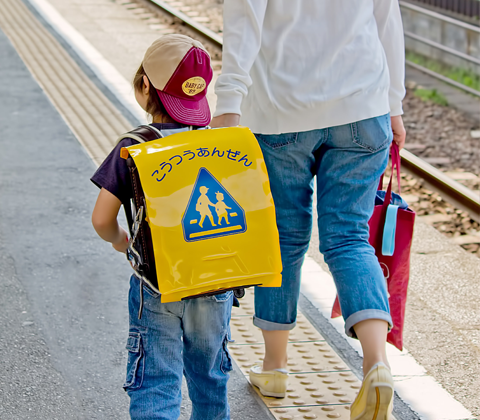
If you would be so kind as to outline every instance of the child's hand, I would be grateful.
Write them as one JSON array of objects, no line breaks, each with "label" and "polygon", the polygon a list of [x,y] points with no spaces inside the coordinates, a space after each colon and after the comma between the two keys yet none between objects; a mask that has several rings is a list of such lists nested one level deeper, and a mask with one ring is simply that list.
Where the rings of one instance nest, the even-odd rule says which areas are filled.
[{"label": "child's hand", "polygon": [[115,250],[122,253],[125,253],[128,247],[128,235],[126,231],[123,228],[119,227],[119,235],[120,239],[116,242],[112,242],[112,245]]}]

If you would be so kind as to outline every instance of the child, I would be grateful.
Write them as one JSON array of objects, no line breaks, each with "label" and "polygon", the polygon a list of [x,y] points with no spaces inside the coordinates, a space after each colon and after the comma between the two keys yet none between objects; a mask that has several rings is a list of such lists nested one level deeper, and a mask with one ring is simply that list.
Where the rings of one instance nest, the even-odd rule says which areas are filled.
[{"label": "child", "polygon": [[[130,280],[129,304],[130,324],[127,346],[128,354],[127,374],[124,387],[130,398],[130,415],[132,419],[151,420],[155,419],[176,420],[180,414],[182,373],[185,375],[193,408],[191,420],[223,420],[231,418],[227,397],[227,382],[232,365],[227,346],[233,295],[231,291],[219,295],[169,303],[161,303],[160,295],[144,284],[144,314],[138,319],[140,300],[139,280],[133,274]],[[212,78],[210,58],[201,43],[182,35],[166,35],[155,41],[148,49],[133,81],[136,100],[153,119],[152,125],[166,136],[174,133],[208,125],[211,118],[206,96],[206,89]],[[120,141],[95,173],[91,180],[101,189],[92,216],[92,223],[99,236],[106,241],[111,242],[116,251],[125,252],[127,248],[127,232],[117,223],[117,215],[121,205],[133,196],[131,183],[125,160],[120,157],[120,149],[137,143],[134,139],[127,138]]]},{"label": "child", "polygon": [[230,224],[228,219],[228,215],[227,210],[231,208],[226,205],[223,200],[224,200],[224,196],[222,193],[218,192],[216,194],[217,202],[215,205],[216,213],[217,211],[218,220],[218,224],[221,225],[222,223],[222,219],[225,219],[226,223],[226,224]]}]

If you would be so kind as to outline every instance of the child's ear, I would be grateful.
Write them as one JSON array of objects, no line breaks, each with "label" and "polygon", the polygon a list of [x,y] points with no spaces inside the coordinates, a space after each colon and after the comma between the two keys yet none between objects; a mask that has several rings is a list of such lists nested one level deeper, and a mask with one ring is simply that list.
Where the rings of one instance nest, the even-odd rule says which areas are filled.
[{"label": "child's ear", "polygon": [[150,82],[147,76],[145,74],[143,77],[143,84],[144,84],[143,88],[143,92],[144,94],[148,94],[150,89]]}]

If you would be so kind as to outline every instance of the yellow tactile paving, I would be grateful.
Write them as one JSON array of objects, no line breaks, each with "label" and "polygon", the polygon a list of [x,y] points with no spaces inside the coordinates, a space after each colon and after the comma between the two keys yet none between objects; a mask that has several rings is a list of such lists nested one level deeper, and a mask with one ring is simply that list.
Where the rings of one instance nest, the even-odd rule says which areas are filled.
[{"label": "yellow tactile paving", "polygon": [[289,385],[286,397],[281,399],[264,397],[259,394],[269,408],[287,407],[296,406],[315,406],[350,404],[354,399],[361,384],[352,372],[345,371],[343,372],[307,373],[297,374],[290,374],[289,381]]},{"label": "yellow tactile paving", "polygon": [[128,131],[132,126],[84,73],[56,39],[46,30],[21,0],[0,0],[0,26],[9,38],[24,62],[78,139],[96,163],[100,164],[112,148],[119,133]]},{"label": "yellow tactile paving", "polygon": [[[331,347],[323,341],[316,342],[290,342],[288,346],[288,354],[289,356],[288,369],[291,373],[311,373],[329,371],[344,371],[349,369],[338,357]],[[233,334],[234,341],[229,347],[238,364],[244,373],[247,374],[250,367],[255,363],[259,363],[263,360],[264,352],[264,347],[263,343],[257,344],[240,344]]]},{"label": "yellow tactile paving", "polygon": [[[252,325],[252,316],[246,316],[236,317],[235,314],[232,318],[231,325],[232,334],[234,335],[236,344],[248,344],[263,343],[263,337],[260,329]],[[298,326],[290,333],[290,341],[293,342],[314,341],[325,340],[324,339],[319,332],[309,325],[309,329],[303,329],[304,323],[296,325]],[[300,320],[306,323],[308,322],[302,315]]]},{"label": "yellow tactile paving", "polygon": [[281,408],[270,410],[276,419],[283,420],[331,419],[349,420],[350,416],[349,405],[338,405],[336,406],[308,406],[289,408]]},{"label": "yellow tactile paving", "polygon": [[[362,384],[326,342],[324,338],[309,322],[303,315],[299,313],[296,326],[290,334],[288,348],[289,360],[288,364],[289,376],[289,385],[285,398],[275,398],[263,397],[255,387],[256,392],[264,402],[276,419],[286,420],[293,419],[349,419],[349,408]],[[254,288],[246,289],[246,296],[240,300],[242,306],[233,309],[231,325],[233,342],[229,347],[233,357],[244,374],[248,377],[248,371],[253,364],[262,362],[264,355],[264,346],[261,331],[253,325],[254,302]]]}]

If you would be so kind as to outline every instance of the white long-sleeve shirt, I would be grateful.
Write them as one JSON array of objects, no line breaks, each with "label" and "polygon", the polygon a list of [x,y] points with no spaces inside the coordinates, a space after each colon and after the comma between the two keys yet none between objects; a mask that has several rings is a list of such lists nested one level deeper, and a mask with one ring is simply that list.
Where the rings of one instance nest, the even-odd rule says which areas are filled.
[{"label": "white long-sleeve shirt", "polygon": [[250,127],[254,133],[273,134],[311,130],[341,125],[385,114],[401,115],[404,93],[404,51],[403,30],[398,0],[224,0],[224,39],[222,72],[216,83],[217,104],[215,116],[227,113],[241,114],[241,124]]}]

